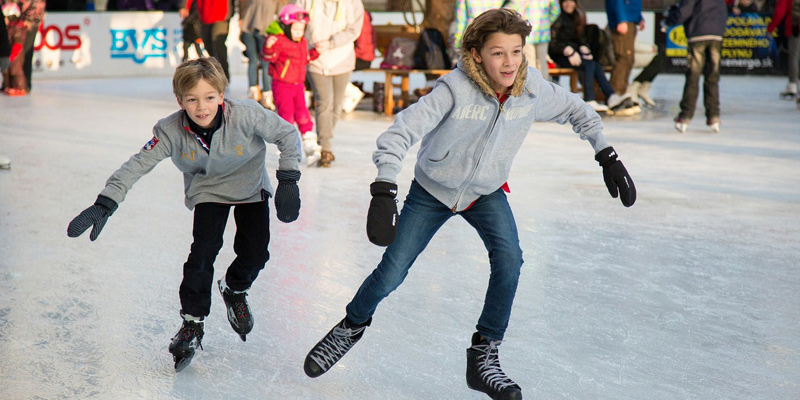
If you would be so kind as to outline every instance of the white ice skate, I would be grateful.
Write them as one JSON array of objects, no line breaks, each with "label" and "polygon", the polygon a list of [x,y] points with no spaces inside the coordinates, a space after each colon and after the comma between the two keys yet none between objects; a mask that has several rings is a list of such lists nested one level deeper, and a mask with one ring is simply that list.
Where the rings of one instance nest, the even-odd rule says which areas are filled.
[{"label": "white ice skate", "polygon": [[303,134],[302,139],[302,147],[307,159],[307,166],[313,166],[320,160],[321,156],[321,146],[317,142],[317,133],[309,131]]},{"label": "white ice skate", "polygon": [[690,121],[688,120],[683,119],[677,116],[674,120],[675,124],[675,128],[678,132],[683,133],[685,133],[688,127]]},{"label": "white ice skate", "polygon": [[11,160],[7,157],[1,154],[0,155],[0,169],[10,169],[11,164]]},{"label": "white ice skate", "polygon": [[798,87],[797,83],[791,82],[789,84],[788,82],[786,89],[782,92],[780,94],[780,98],[783,99],[788,100],[792,100],[797,97],[798,97]]}]

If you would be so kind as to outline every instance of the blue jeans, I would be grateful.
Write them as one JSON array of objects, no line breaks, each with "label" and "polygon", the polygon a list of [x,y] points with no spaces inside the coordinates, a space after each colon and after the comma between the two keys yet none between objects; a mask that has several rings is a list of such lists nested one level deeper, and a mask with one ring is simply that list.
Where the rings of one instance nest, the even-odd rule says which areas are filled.
[{"label": "blue jeans", "polygon": [[261,51],[266,37],[261,32],[241,32],[240,37],[241,42],[246,46],[245,54],[248,59],[248,78],[249,86],[258,86],[258,66],[261,65],[263,83],[262,90],[267,91],[271,90],[271,85],[272,79],[268,71],[269,67],[269,63],[261,58]]},{"label": "blue jeans", "polygon": [[[502,340],[507,327],[523,261],[515,221],[505,194],[501,188],[495,192],[481,197],[468,209],[457,213],[476,229],[488,251],[491,271],[488,288],[486,292],[483,309],[476,328],[478,332],[488,339]],[[417,182],[413,181],[399,218],[396,239],[385,251],[382,259],[375,270],[365,280],[352,300],[347,306],[347,318],[353,323],[363,323],[373,315],[379,303],[403,282],[411,266],[438,230],[448,219],[456,214],[448,207],[437,200],[420,186]],[[453,276],[457,276],[459,272],[454,269]]]}]

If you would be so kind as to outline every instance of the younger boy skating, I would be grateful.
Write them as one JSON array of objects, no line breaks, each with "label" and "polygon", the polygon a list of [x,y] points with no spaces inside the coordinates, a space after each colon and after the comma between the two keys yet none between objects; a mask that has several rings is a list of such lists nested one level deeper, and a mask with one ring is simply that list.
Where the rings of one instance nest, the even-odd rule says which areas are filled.
[{"label": "younger boy skating", "polygon": [[[228,83],[221,65],[213,57],[188,60],[176,68],[173,79],[173,90],[181,110],[158,121],[153,129],[153,137],[109,178],[94,204],[71,221],[68,228],[69,237],[77,237],[91,227],[90,240],[94,241],[133,185],[165,158],[169,158],[184,175],[185,205],[194,212],[193,239],[189,256],[183,267],[183,278],[179,291],[183,324],[169,346],[178,372],[186,367],[201,344],[204,334],[204,319],[210,311],[215,259],[222,246],[225,227],[231,208],[236,222],[236,234],[233,246],[236,256],[223,278],[216,283],[226,304],[230,324],[243,340],[253,327],[252,313],[245,297],[248,290],[269,258],[268,245],[270,236],[268,198],[273,196],[278,219],[288,223],[297,219],[300,207],[298,182],[299,143],[296,128],[252,100],[230,100],[223,97]],[[280,152],[277,190],[273,191],[265,165],[266,143],[276,144]]]},{"label": "younger boy skating", "polygon": [[[466,354],[466,380],[469,388],[486,393],[493,399],[522,399],[521,388],[500,368],[498,348],[507,328],[523,260],[514,217],[506,196],[507,182],[512,161],[535,121],[552,121],[571,124],[575,132],[592,146],[610,195],[621,198],[624,207],[632,206],[637,198],[634,184],[613,148],[603,139],[601,118],[582,99],[557,85],[544,80],[538,70],[528,66],[521,52],[531,29],[530,24],[516,12],[505,9],[494,9],[482,13],[471,22],[464,33],[458,67],[438,80],[432,91],[397,116],[393,125],[378,137],[373,159],[378,171],[376,181],[369,186],[372,196],[367,218],[367,232],[370,242],[387,247],[377,268],[368,276],[346,308],[346,316],[311,349],[305,360],[304,369],[308,376],[317,377],[325,373],[360,340],[371,323],[378,304],[402,283],[413,263],[442,225],[454,215],[459,215],[475,228],[488,251],[491,273],[483,308]],[[395,200],[398,190],[396,180],[408,150],[421,140],[413,180],[399,217]]]}]

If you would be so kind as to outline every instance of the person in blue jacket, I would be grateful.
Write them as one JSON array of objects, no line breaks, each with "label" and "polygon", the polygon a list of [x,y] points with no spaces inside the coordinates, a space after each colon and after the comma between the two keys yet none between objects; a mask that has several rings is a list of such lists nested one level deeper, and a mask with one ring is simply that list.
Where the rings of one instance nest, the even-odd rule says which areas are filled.
[{"label": "person in blue jacket", "polygon": [[644,20],[642,16],[642,0],[606,0],[605,3],[609,29],[611,34],[615,60],[609,81],[614,92],[607,100],[608,107],[618,115],[633,115],[640,112],[641,108],[636,105],[637,99],[632,98],[628,91],[628,84],[634,63],[636,33],[637,29],[644,29]]},{"label": "person in blue jacket", "polygon": [[[458,67],[437,81],[432,91],[415,104],[398,114],[392,126],[378,137],[373,159],[378,171],[376,180],[369,186],[372,197],[367,218],[367,236],[374,244],[387,247],[377,268],[367,277],[346,309],[346,315],[307,355],[303,369],[309,377],[317,377],[329,370],[362,336],[380,302],[402,283],[413,263],[442,225],[453,216],[460,216],[476,229],[488,252],[491,272],[483,309],[467,352],[467,383],[470,388],[489,394],[493,399],[521,399],[521,388],[500,369],[497,349],[507,328],[523,261],[515,220],[506,195],[511,164],[535,121],[549,121],[571,124],[575,133],[591,145],[596,159],[603,168],[604,178],[611,196],[620,196],[625,207],[633,205],[636,198],[635,186],[616,153],[602,135],[603,126],[599,115],[579,97],[554,83],[544,80],[538,70],[527,65],[522,50],[531,29],[530,24],[516,12],[508,9],[492,9],[476,17],[465,30]],[[401,213],[396,213],[397,177],[409,149],[421,140],[412,182]]]}]

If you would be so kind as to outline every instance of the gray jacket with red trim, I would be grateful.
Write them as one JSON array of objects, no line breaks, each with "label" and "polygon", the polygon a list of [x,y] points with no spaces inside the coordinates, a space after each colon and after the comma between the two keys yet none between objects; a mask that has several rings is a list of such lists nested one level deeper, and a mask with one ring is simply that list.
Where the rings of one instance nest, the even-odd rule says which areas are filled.
[{"label": "gray jacket with red trim", "polygon": [[148,173],[163,159],[169,158],[184,175],[185,204],[191,211],[198,203],[212,202],[230,204],[250,203],[262,200],[262,189],[272,195],[273,191],[267,172],[265,162],[267,143],[276,144],[281,153],[278,170],[297,170],[300,159],[299,135],[295,127],[274,113],[265,109],[254,100],[224,100],[223,106],[223,122],[209,146],[190,130],[185,112],[181,110],[157,122],[153,129],[153,138],[137,153],[126,162],[109,178],[100,194],[121,203],[132,186],[144,175]]}]

